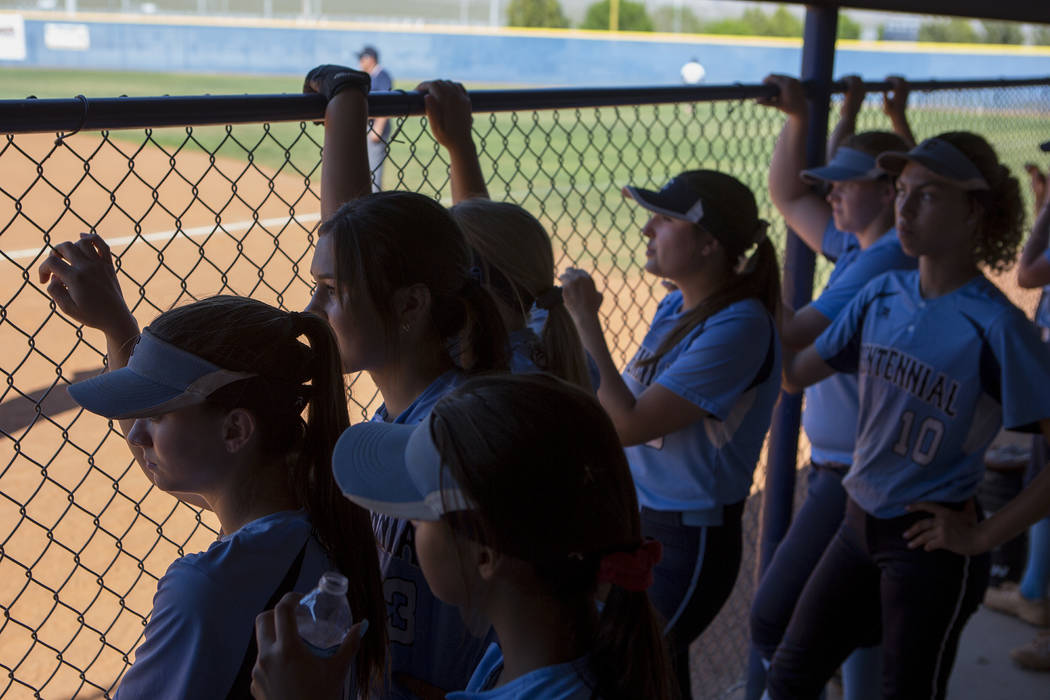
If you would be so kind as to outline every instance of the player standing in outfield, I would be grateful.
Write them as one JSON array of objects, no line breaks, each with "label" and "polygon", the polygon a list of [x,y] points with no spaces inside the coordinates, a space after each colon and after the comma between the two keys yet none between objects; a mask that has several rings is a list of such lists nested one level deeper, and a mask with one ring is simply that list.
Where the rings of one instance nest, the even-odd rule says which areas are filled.
[{"label": "player standing in outfield", "polygon": [[[384,401],[371,420],[415,425],[425,419],[436,402],[472,373],[507,368],[507,337],[494,301],[471,273],[471,253],[461,231],[446,209],[429,197],[409,192],[369,193],[365,136],[367,75],[338,66],[320,66],[308,75],[304,89],[323,94],[327,99],[321,190],[322,223],[311,267],[317,288],[307,310],[325,317],[335,333],[346,372],[368,371]],[[488,645],[489,627],[485,623],[471,635],[457,609],[434,597],[419,568],[413,526],[406,520],[377,515],[373,520],[379,545],[391,651],[392,684],[388,697],[443,697],[446,691],[463,687]]]},{"label": "player standing in outfield", "polygon": [[976,528],[974,496],[983,473],[983,452],[1000,428],[1050,430],[1050,354],[1026,316],[980,273],[980,264],[997,271],[1010,264],[1021,239],[1024,214],[1018,184],[985,140],[975,134],[955,132],[928,139],[908,153],[885,153],[878,160],[879,167],[897,175],[897,230],[904,250],[920,259],[918,272],[890,272],[869,283],[812,346],[785,360],[785,379],[792,384],[805,387],[838,371],[858,373],[860,408],[853,464],[843,483],[849,497],[844,521],[806,585],[769,672],[768,687],[772,698],[816,698],[834,670],[856,646],[883,642],[883,697],[944,697],[962,626],[978,605],[988,581],[988,556],[929,550],[943,543],[944,530],[954,533],[960,520],[990,541],[1031,513],[1046,491],[1034,484],[1005,509]]},{"label": "player standing in outfield", "polygon": [[[348,421],[336,343],[324,322],[313,315],[287,312],[242,297],[216,297],[173,309],[158,316],[142,334],[121,295],[108,246],[96,235],[84,236],[76,243],[61,243],[41,266],[41,280],[62,311],[83,324],[106,332],[109,372],[68,387],[73,398],[87,410],[119,421],[138,463],[157,488],[212,509],[220,523],[222,536],[204,552],[185,555],[171,564],[159,582],[142,644],[135,651],[135,662],[120,681],[117,698],[249,698],[250,673],[256,657],[253,619],[290,591],[308,592],[326,570],[336,568],[350,578],[348,601],[358,617],[369,618],[385,613],[374,540],[367,511],[344,501],[330,473],[332,448]],[[382,682],[387,651],[385,630],[365,641],[356,668],[353,696],[366,696]]]},{"label": "player standing in outfield", "polygon": [[610,415],[626,451],[642,508],[642,534],[664,543],[664,559],[656,569],[651,598],[665,618],[682,696],[690,697],[688,646],[710,623],[732,591],[741,558],[741,516],[780,386],[780,344],[772,315],[781,302],[776,254],[749,188],[730,176],[709,170],[682,172],[658,192],[628,187],[623,192],[653,213],[642,232],[647,241],[645,270],[677,286],[660,303],[645,339],[621,377],[608,350],[598,314],[602,298],[588,273],[571,268],[561,276],[566,304],[600,373],[599,401]]},{"label": "player standing in outfield", "polygon": [[[770,167],[769,188],[772,201],[793,231],[811,248],[836,264],[821,295],[797,312],[785,307],[781,314],[779,330],[784,345],[798,351],[813,342],[869,281],[886,271],[915,268],[916,260],[902,251],[894,225],[894,177],[876,167],[876,158],[881,152],[906,150],[911,146],[899,135],[886,132],[854,133],[856,118],[865,95],[859,78],[849,77],[840,120],[833,133],[840,144],[825,166],[803,171],[808,120],[806,99],[798,79],[772,74],[764,82],[779,87],[779,97],[762,101],[781,110],[788,116],[775,148]],[[757,590],[751,609],[751,642],[767,662],[771,660],[787,626],[801,590],[842,521],[847,498],[841,483],[852,461],[858,408],[857,378],[852,374],[837,374],[807,388],[803,424],[812,447],[807,496],[770,563]],[[878,649],[858,650],[844,667],[844,681],[849,699],[878,696]],[[886,109],[896,127],[910,137],[904,113],[908,88],[899,80],[892,97],[886,95]],[[810,188],[813,184],[830,186],[825,198]]]},{"label": "player standing in outfield", "polygon": [[[463,691],[449,693],[449,700],[541,698],[545,700],[668,700],[676,696],[658,618],[646,594],[661,545],[643,537],[631,475],[613,425],[590,393],[547,375],[504,375],[472,379],[439,401],[426,421],[417,426],[365,424],[352,427],[341,437],[334,459],[334,472],[347,497],[367,508],[415,523],[420,562],[434,592],[469,616],[490,618],[499,634]],[[273,613],[261,616],[257,626],[261,654],[254,674],[257,699],[330,698],[335,684],[324,679],[343,675],[337,661],[313,659],[296,638],[291,617],[295,598],[289,595]]]},{"label": "player standing in outfield", "polygon": [[596,367],[592,375],[576,329],[563,303],[561,288],[554,284],[554,255],[550,239],[542,224],[518,204],[490,201],[471,131],[471,104],[463,85],[448,81],[436,80],[419,84],[417,90],[424,92],[427,118],[436,141],[448,151],[450,164],[449,173],[454,204],[450,211],[461,227],[475,256],[474,261],[484,286],[493,295],[509,335],[511,354],[510,368],[514,372],[546,371],[588,389],[597,385]]},{"label": "player standing in outfield", "polygon": [[[391,123],[389,117],[376,117],[368,120],[367,133],[367,149],[372,193],[382,190],[382,178],[384,162],[388,154]],[[358,53],[360,71],[370,74],[371,91],[383,92],[392,90],[392,77],[386,69],[379,64],[379,54],[375,47],[367,45]]]}]

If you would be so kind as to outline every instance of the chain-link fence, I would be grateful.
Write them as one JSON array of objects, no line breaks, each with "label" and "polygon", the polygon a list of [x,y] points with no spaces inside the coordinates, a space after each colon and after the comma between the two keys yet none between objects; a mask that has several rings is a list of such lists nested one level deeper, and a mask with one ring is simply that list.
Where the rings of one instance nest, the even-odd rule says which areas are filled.
[{"label": "chain-link fence", "polygon": [[[77,408],[65,392],[66,383],[101,371],[105,349],[101,335],[64,318],[37,283],[36,268],[52,246],[88,230],[100,233],[113,248],[126,297],[141,324],[175,304],[220,293],[246,294],[292,310],[305,306],[312,286],[307,273],[319,215],[321,128],[310,122],[264,123],[276,116],[261,112],[258,124],[75,133],[65,136],[25,133],[0,137],[0,367],[7,384],[0,391],[0,622],[0,692],[15,697],[99,697],[111,695],[140,641],[157,581],[176,556],[206,548],[216,535],[216,521],[155,488],[135,466],[115,425]],[[623,363],[637,346],[663,290],[656,280],[643,276],[641,227],[646,213],[622,199],[622,184],[658,187],[678,171],[700,167],[724,169],[752,187],[780,245],[786,233],[766,194],[767,165],[783,116],[742,97],[762,92],[762,87],[736,88],[737,100],[704,101],[727,91],[695,89],[689,102],[630,106],[542,109],[552,103],[535,91],[511,95],[519,111],[477,114],[474,132],[492,197],[517,202],[539,217],[553,238],[560,268],[572,264],[592,270],[607,294],[602,311],[613,354]],[[1032,84],[916,95],[909,116],[918,138],[954,128],[986,134],[1017,175],[1050,131],[1050,85]],[[747,610],[754,584],[757,512],[764,479],[763,458],[745,520],[745,558],[735,590],[723,612],[693,649],[694,686],[698,697],[724,697],[741,687],[747,652]],[[448,201],[447,160],[420,117],[398,117],[382,183],[385,189],[412,189]],[[367,376],[350,377],[352,420],[365,419],[379,402]],[[889,128],[874,96],[859,119],[861,128]],[[64,126],[71,131],[84,124],[83,117]]]}]

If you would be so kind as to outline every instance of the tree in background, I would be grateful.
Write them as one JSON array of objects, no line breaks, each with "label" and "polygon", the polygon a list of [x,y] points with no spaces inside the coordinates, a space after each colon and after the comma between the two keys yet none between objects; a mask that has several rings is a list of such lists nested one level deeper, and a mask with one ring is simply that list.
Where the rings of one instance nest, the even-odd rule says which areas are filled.
[{"label": "tree in background", "polygon": [[1024,43],[1024,36],[1019,24],[1011,22],[989,21],[982,21],[981,24],[983,31],[983,38],[984,43],[995,44],[1020,44]]},{"label": "tree in background", "polygon": [[918,40],[925,42],[977,43],[978,39],[977,33],[969,21],[964,19],[957,18],[946,21],[938,21],[926,22],[920,25],[918,33]]},{"label": "tree in background", "polygon": [[860,38],[861,34],[861,27],[860,23],[844,13],[840,13],[838,20],[837,38],[842,39],[851,39],[855,40]]},{"label": "tree in background", "polygon": [[[629,0],[622,0],[619,4],[619,10],[618,31],[643,31],[650,32],[654,29],[652,20],[648,15],[642,2],[633,2]],[[609,30],[610,8],[610,0],[601,0],[588,6],[584,19],[580,25],[582,29]]]},{"label": "tree in background", "polygon": [[1044,25],[1035,25],[1033,29],[1032,38],[1032,43],[1036,45],[1050,45],[1050,26]]},{"label": "tree in background", "polygon": [[728,18],[703,25],[703,31],[710,34],[743,35],[777,37],[801,37],[803,32],[803,22],[789,11],[785,6],[781,5],[771,15],[767,15],[760,9],[756,8],[745,10],[739,18]]},{"label": "tree in background", "polygon": [[565,28],[569,26],[569,20],[565,15],[558,0],[510,0],[507,6],[507,25],[515,27],[532,27]]},{"label": "tree in background", "polygon": [[[676,7],[665,5],[658,8],[653,15],[653,23],[656,31],[663,32],[700,33],[704,31],[702,22],[692,9],[682,6]],[[676,15],[679,11],[680,26],[676,26]]]}]

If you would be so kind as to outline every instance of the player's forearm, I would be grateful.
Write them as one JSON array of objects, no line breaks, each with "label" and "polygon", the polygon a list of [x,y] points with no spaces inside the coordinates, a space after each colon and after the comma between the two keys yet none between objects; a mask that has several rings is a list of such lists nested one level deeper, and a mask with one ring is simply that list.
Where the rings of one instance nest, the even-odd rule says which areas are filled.
[{"label": "player's forearm", "polygon": [[799,174],[805,167],[805,135],[807,124],[807,118],[800,115],[789,115],[776,143],[770,164],[769,191],[772,202],[783,214],[783,209],[796,200],[813,195],[808,186],[800,179]]},{"label": "player's forearm", "polygon": [[981,552],[989,551],[1018,535],[1030,526],[1050,513],[1050,468],[1043,468],[1033,481],[1014,498],[988,519],[978,524],[974,534],[974,546]]},{"label": "player's forearm", "polygon": [[856,124],[857,112],[848,105],[844,104],[840,114],[840,117],[833,130],[827,142],[826,155],[826,161],[830,161],[844,141],[854,134],[856,129]]},{"label": "player's forearm", "polygon": [[621,436],[629,430],[630,414],[636,403],[636,398],[624,381],[611,355],[599,322],[596,316],[593,320],[577,323],[577,328],[583,345],[594,361],[599,372],[600,382],[597,397]]},{"label": "player's forearm", "polygon": [[322,221],[327,220],[346,202],[362,196],[371,191],[366,141],[367,121],[367,97],[355,90],[344,90],[335,95],[327,104],[325,115],[325,131],[322,164],[321,189],[321,211]]},{"label": "player's forearm", "polygon": [[457,203],[472,198],[488,198],[489,196],[475,145],[472,138],[468,138],[448,148],[450,163],[450,176],[453,202]]},{"label": "player's forearm", "polygon": [[1022,250],[1018,266],[1018,282],[1021,287],[1028,288],[1038,287],[1050,283],[1050,279],[1044,279],[1037,273],[1036,264],[1042,258],[1050,243],[1050,203],[1043,206],[1037,217],[1032,229],[1031,233]]},{"label": "player's forearm", "polygon": [[915,138],[905,114],[901,113],[899,114],[895,113],[890,115],[893,131],[904,140],[909,149],[913,148],[916,144]]}]

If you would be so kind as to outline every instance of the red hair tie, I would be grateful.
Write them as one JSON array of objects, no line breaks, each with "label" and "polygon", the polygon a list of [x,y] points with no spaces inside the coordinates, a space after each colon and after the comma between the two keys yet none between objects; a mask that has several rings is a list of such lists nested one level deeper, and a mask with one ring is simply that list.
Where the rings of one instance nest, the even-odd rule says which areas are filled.
[{"label": "red hair tie", "polygon": [[662,559],[662,545],[658,540],[648,539],[631,552],[612,552],[602,557],[598,575],[598,583],[610,583],[632,592],[644,592],[653,584],[653,567]]}]

